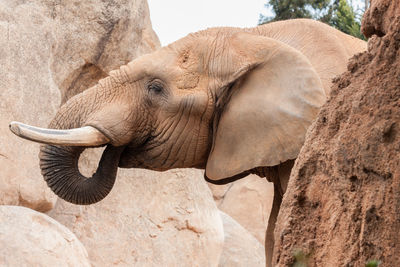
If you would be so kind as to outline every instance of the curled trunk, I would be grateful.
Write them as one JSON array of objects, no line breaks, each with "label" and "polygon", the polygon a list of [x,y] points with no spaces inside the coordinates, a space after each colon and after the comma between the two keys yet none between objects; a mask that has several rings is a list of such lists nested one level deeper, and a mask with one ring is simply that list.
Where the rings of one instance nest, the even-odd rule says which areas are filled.
[{"label": "curled trunk", "polygon": [[65,147],[50,145],[42,145],[40,151],[40,167],[45,180],[50,188],[61,198],[74,204],[87,205],[95,203],[106,197],[111,190],[114,184],[117,172],[119,160],[123,147],[115,147],[109,144],[104,151],[96,172],[89,178],[82,175],[79,170],[78,165],[79,157],[85,148],[83,147]]},{"label": "curled trunk", "polygon": [[[45,180],[54,193],[66,201],[76,204],[87,205],[95,203],[106,197],[113,187],[116,177],[120,155],[124,147],[116,147],[111,145],[107,138],[103,138],[100,133],[95,133],[95,136],[100,136],[103,140],[97,144],[89,142],[85,145],[85,142],[77,143],[61,143],[42,141],[47,144],[41,146],[39,155],[41,172]],[[99,93],[99,86],[95,86],[72,98],[62,106],[48,127],[51,129],[65,130],[69,133],[71,129],[85,128],[90,120],[98,117],[97,112],[101,111],[99,103],[109,103],[108,97],[113,95],[109,93]],[[91,177],[86,177],[80,173],[78,166],[79,157],[85,148],[97,146],[108,143],[104,151],[96,171]],[[53,134],[51,140],[56,137],[59,138],[61,134],[57,132],[49,131]],[[110,76],[103,83],[111,85]],[[111,86],[100,88],[106,90],[112,90]],[[62,144],[68,144],[65,146],[59,146]]]},{"label": "curled trunk", "polygon": [[[96,203],[106,197],[111,190],[115,181],[121,153],[124,149],[123,142],[108,137],[103,131],[119,132],[112,127],[118,126],[124,128],[125,126],[120,120],[119,114],[125,114],[126,110],[121,109],[119,104],[114,104],[114,88],[120,86],[114,84],[121,80],[110,76],[98,82],[99,84],[69,99],[60,109],[47,128],[40,128],[17,122],[10,122],[10,130],[16,135],[29,140],[45,144],[41,146],[39,155],[41,172],[49,187],[61,198],[71,203],[85,205]],[[78,167],[79,158],[84,149],[90,147],[98,147],[102,145],[108,145],[104,151],[96,171],[92,177],[86,177],[81,174]]]}]

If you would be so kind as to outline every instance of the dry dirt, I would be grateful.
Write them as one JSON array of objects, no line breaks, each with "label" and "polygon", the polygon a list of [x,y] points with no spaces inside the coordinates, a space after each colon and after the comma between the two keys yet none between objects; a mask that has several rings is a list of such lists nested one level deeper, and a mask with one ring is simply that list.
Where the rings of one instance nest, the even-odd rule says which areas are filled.
[{"label": "dry dirt", "polygon": [[[311,127],[292,173],[288,189],[283,201],[275,233],[275,246],[274,261],[277,266],[291,266],[296,260],[295,255],[303,254],[308,266],[365,266],[365,263],[373,259],[381,261],[381,266],[400,266],[400,78],[400,6],[394,1],[372,1],[372,7],[378,11],[371,10],[366,14],[363,28],[367,35],[376,34],[369,41],[369,52],[357,55],[350,61],[347,72],[335,79],[330,98],[320,112],[316,121]],[[374,11],[382,16],[391,15],[383,19],[371,19]]]}]

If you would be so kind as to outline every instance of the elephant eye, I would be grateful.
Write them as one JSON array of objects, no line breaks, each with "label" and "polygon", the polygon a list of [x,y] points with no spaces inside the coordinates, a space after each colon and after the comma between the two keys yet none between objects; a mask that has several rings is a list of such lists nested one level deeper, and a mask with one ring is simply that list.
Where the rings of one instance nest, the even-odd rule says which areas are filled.
[{"label": "elephant eye", "polygon": [[163,91],[163,84],[162,86],[161,82],[154,80],[156,81],[151,81],[147,86],[148,90],[153,92],[159,94]]}]

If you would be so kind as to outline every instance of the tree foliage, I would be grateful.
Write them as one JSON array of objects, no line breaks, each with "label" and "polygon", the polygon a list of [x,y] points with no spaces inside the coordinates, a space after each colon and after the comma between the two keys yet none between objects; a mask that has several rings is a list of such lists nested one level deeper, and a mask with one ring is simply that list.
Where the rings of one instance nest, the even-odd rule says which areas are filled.
[{"label": "tree foliage", "polygon": [[361,33],[360,28],[361,27],[360,20],[357,20],[356,16],[357,16],[353,9],[351,5],[348,4],[346,0],[338,0],[334,7],[336,7],[334,15],[328,23],[338,29],[348,34],[352,35],[361,39],[366,39]]},{"label": "tree foliage", "polygon": [[275,16],[271,17],[260,15],[259,25],[274,21],[298,18],[309,18],[318,20],[328,24],[346,33],[361,39],[365,39],[360,31],[361,19],[363,11],[355,11],[352,6],[345,0],[270,0],[264,5],[268,8],[271,8]]}]

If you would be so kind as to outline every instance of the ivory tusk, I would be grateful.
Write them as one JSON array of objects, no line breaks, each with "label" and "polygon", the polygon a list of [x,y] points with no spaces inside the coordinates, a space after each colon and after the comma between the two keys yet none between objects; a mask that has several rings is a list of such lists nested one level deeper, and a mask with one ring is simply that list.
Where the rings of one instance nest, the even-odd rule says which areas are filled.
[{"label": "ivory tusk", "polygon": [[90,126],[86,126],[79,128],[64,130],[49,129],[36,127],[25,124],[18,122],[11,122],[9,126],[10,130],[16,135],[25,139],[40,143],[53,145],[76,146],[97,146],[105,144],[109,142],[109,138],[108,138],[95,128]]}]

